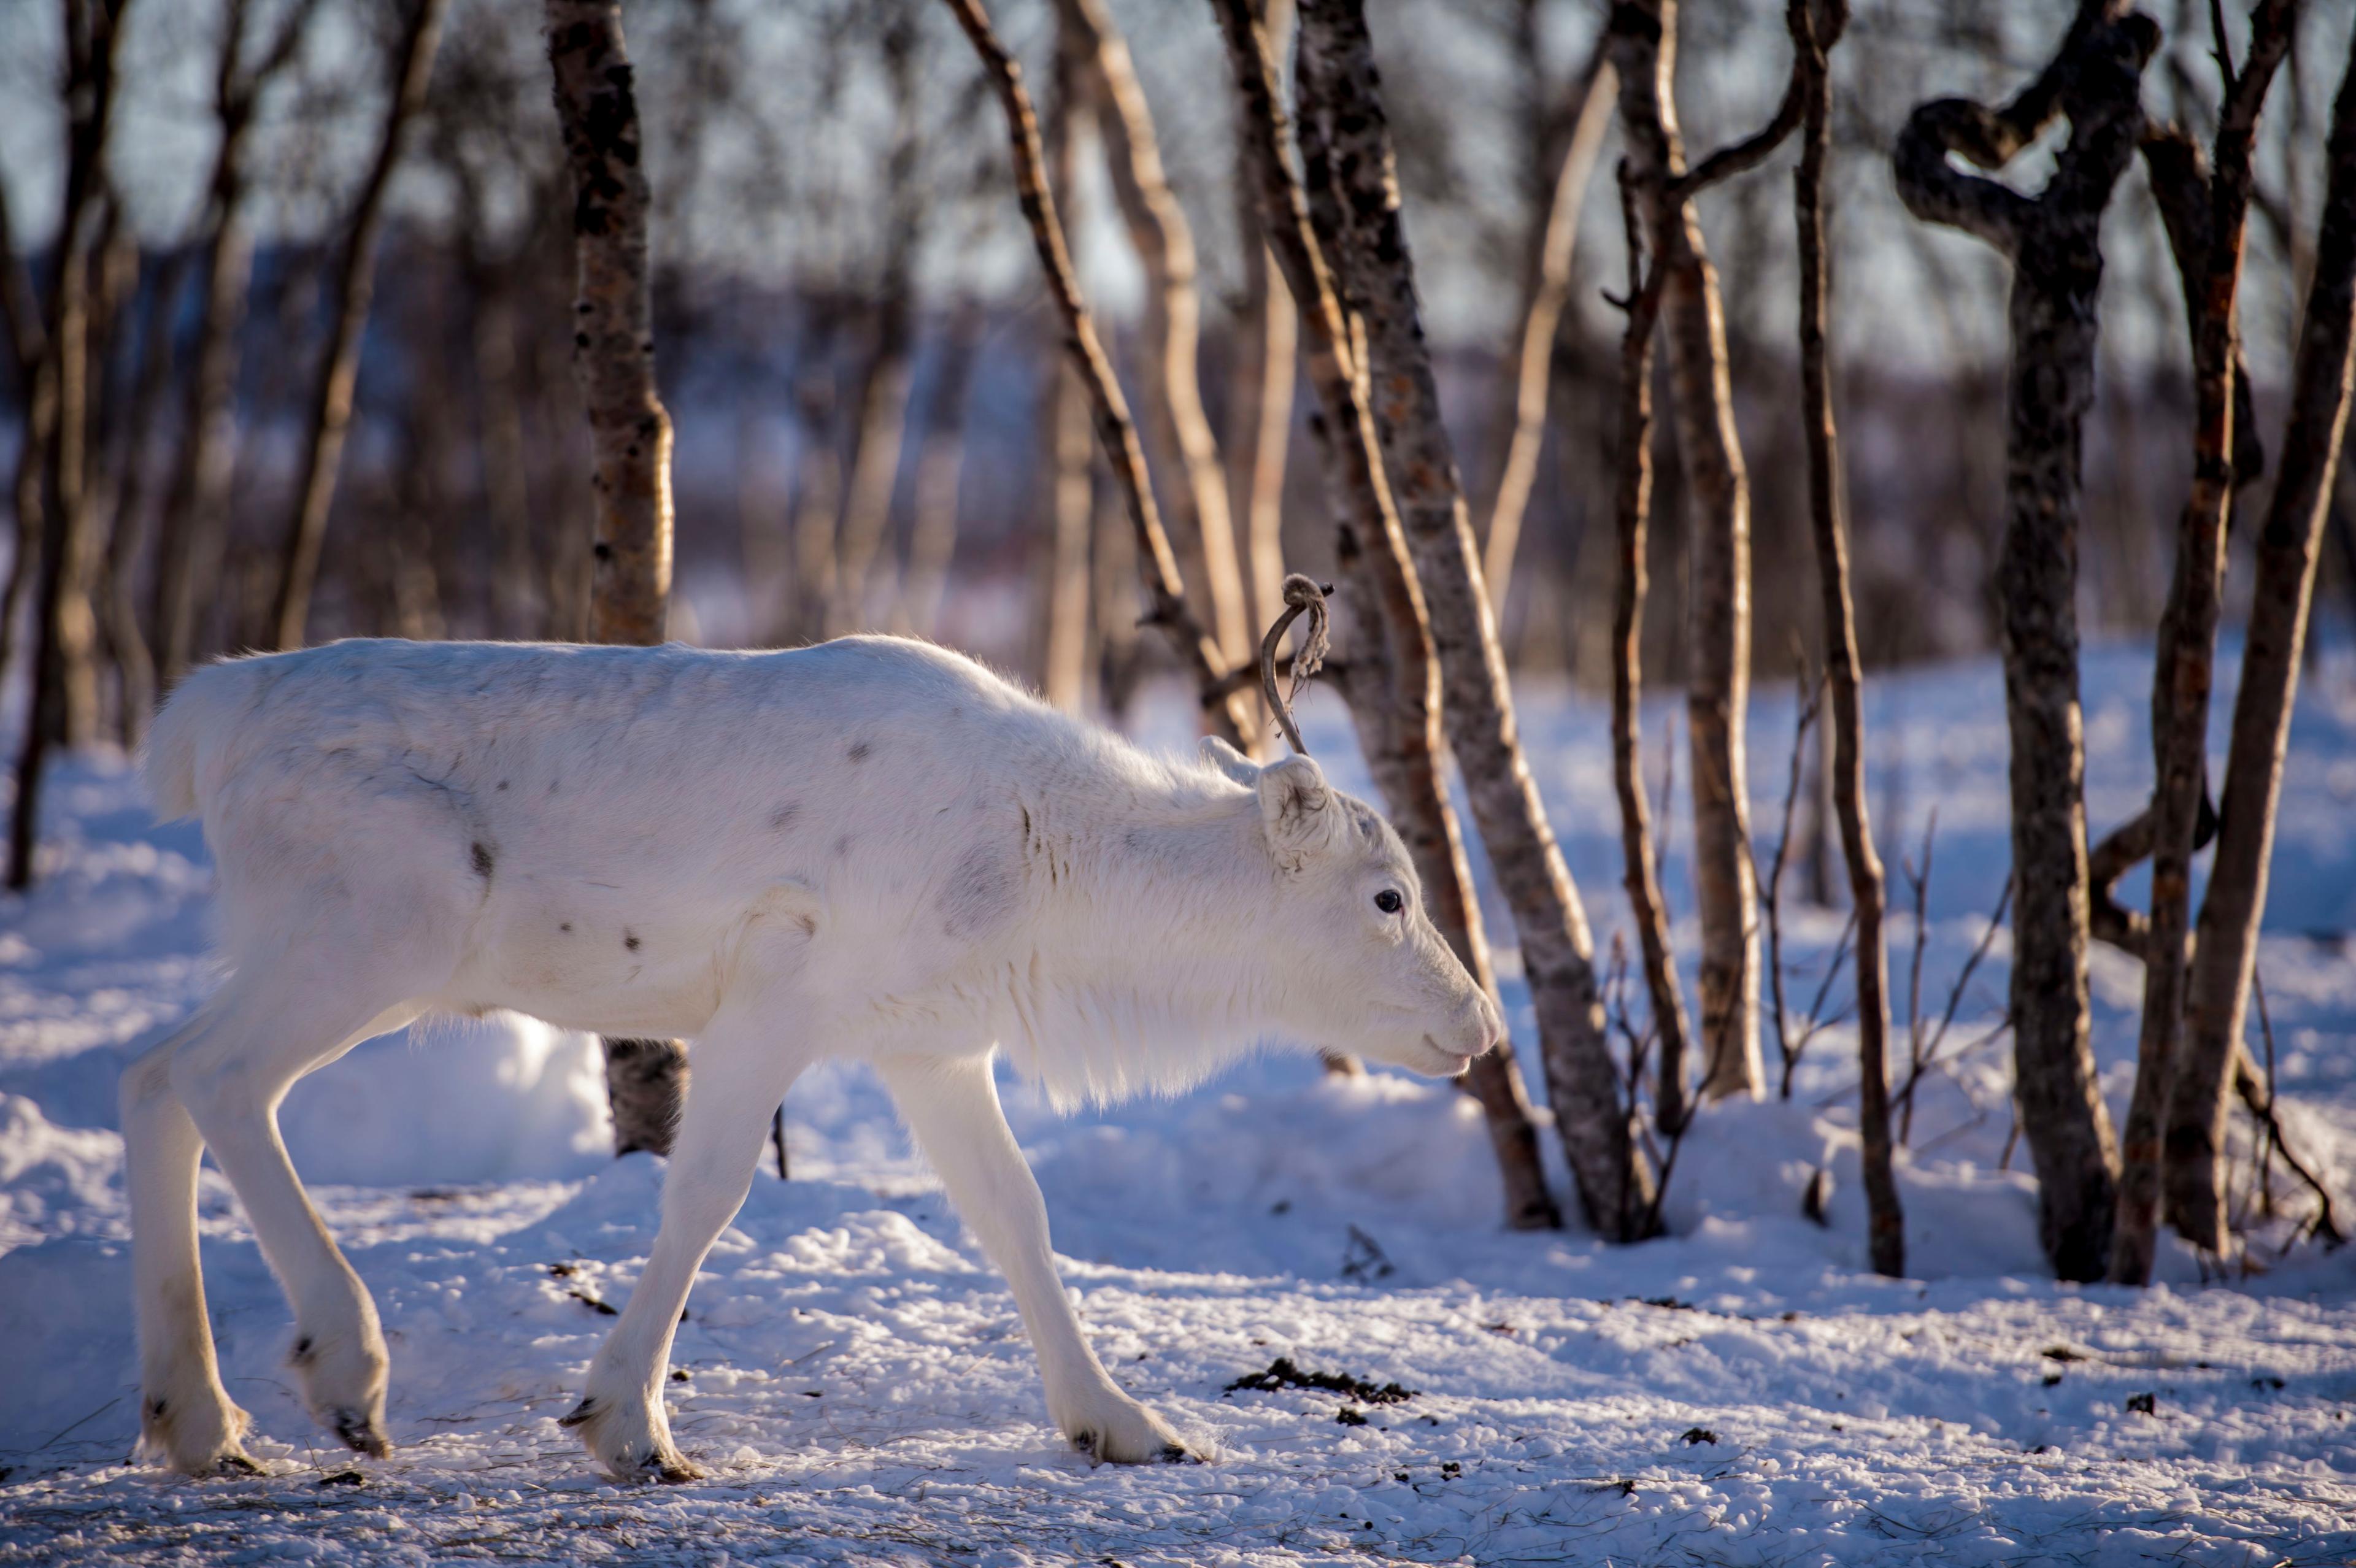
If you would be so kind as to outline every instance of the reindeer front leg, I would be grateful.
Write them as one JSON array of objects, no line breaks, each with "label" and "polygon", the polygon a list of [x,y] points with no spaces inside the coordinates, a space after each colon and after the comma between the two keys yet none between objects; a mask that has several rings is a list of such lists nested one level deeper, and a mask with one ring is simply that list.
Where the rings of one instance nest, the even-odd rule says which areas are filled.
[{"label": "reindeer front leg", "polygon": [[672,1339],[693,1280],[712,1244],[735,1216],[746,1196],[773,1112],[813,1054],[816,1036],[791,989],[773,988],[764,994],[727,1004],[692,1044],[685,1103],[664,1179],[660,1229],[637,1286],[588,1371],[584,1398],[560,1424],[574,1430],[601,1466],[618,1481],[691,1482],[702,1473],[680,1454],[671,1437],[662,1395]]},{"label": "reindeer front leg", "polygon": [[1164,1422],[1114,1384],[1087,1342],[1055,1271],[1044,1199],[1003,1115],[988,1054],[953,1059],[902,1057],[877,1062],[878,1070],[917,1144],[937,1170],[954,1205],[1009,1283],[1041,1364],[1051,1418],[1078,1450],[1098,1459],[1124,1463],[1183,1460],[1191,1456],[1188,1446]]}]

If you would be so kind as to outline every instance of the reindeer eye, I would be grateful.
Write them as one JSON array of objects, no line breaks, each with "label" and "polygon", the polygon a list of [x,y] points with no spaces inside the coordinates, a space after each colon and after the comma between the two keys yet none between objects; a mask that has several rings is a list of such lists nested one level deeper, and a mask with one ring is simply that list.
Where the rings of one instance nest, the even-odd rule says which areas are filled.
[{"label": "reindeer eye", "polygon": [[1396,914],[1403,909],[1403,898],[1397,890],[1386,889],[1375,895],[1374,902],[1378,909],[1387,914]]}]

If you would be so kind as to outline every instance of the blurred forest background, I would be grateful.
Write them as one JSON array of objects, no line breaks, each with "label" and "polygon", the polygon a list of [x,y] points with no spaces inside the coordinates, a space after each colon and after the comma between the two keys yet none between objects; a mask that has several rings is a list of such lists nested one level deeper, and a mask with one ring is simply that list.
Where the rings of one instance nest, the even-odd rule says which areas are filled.
[{"label": "blurred forest background", "polygon": [[[327,363],[360,293],[348,438],[330,470],[305,635],[578,637],[588,571],[586,438],[570,362],[571,201],[536,5],[450,0],[414,105],[399,104],[414,6],[388,0],[182,0],[130,8],[98,204],[88,396],[90,677],[64,717],[76,734],[134,737],[155,687],[197,657],[278,643],[286,555],[318,483],[313,453]],[[1012,198],[1001,123],[951,16],[933,0],[644,0],[627,10],[652,185],[659,372],[678,429],[675,635],[712,645],[781,645],[870,626],[934,635],[1079,701],[1117,710],[1170,653],[1136,631],[1132,543],[1108,485],[1056,487],[1088,443],[1057,445],[1058,338]],[[2004,266],[1986,247],[1903,213],[1887,153],[1912,105],[1935,93],[2000,94],[2036,71],[2065,9],[2028,0],[1881,0],[1861,7],[1835,61],[1832,229],[1859,651],[1869,667],[1989,649],[2003,454]],[[1428,317],[1477,528],[1493,509],[1514,428],[1520,347],[1556,186],[1605,19],[1594,0],[1379,0],[1371,8]],[[2179,283],[2139,165],[2106,213],[2099,404],[2088,426],[2080,609],[2087,636],[2149,634],[2165,593],[2192,403]],[[1503,623],[1517,675],[1608,678],[1618,317],[1602,297],[1624,274],[1611,123],[1580,208],[1538,459]],[[1239,247],[1234,116],[1208,7],[1114,0],[1201,262],[1204,402],[1229,469],[1239,538],[1254,524],[1266,282]],[[1723,283],[1733,401],[1753,480],[1754,648],[1763,675],[1817,641],[1793,337],[1794,246],[1782,178],[1713,187],[1699,211]],[[2262,126],[2242,315],[2261,429],[2276,430],[2322,182],[2324,125],[2351,13],[2320,5],[2307,12]],[[71,160],[59,7],[0,10],[0,178],[12,354],[0,371],[18,452]],[[1069,112],[1073,187],[1064,199],[1084,279],[1126,374],[1136,373],[1144,286],[1086,90],[1057,108],[1054,5],[1009,0],[995,16],[1053,117]],[[1688,0],[1681,15],[1680,99],[1689,144],[1717,146],[1773,110],[1788,54],[1780,6]],[[1644,658],[1657,686],[1685,677],[1684,496],[1665,419]],[[2146,79],[2147,108],[2206,139],[2215,111],[2206,17],[2179,0]],[[1056,515],[1091,505],[1095,592],[1079,656],[1049,668]],[[1278,516],[1286,562],[1318,572],[1333,549],[1306,441],[1295,441]],[[2317,601],[2328,619],[2356,600],[2356,534],[2344,467]],[[0,648],[21,666],[31,573],[12,576]],[[349,253],[363,224],[376,232],[372,304]],[[1178,539],[1200,603],[1201,551]]]}]

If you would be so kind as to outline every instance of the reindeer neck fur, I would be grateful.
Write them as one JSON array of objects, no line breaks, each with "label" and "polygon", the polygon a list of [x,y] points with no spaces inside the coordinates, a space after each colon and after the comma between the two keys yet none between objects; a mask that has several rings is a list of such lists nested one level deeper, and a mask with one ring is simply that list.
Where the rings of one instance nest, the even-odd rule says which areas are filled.
[{"label": "reindeer neck fur", "polygon": [[1026,873],[1035,899],[1033,918],[1011,966],[1011,1020],[1001,1044],[1060,1104],[1103,1103],[1143,1092],[1177,1093],[1199,1082],[1269,1033],[1269,982],[1258,936],[1277,872],[1262,844],[1258,803],[1252,791],[1204,766],[1156,758],[1116,741],[1052,767],[1018,793]]}]

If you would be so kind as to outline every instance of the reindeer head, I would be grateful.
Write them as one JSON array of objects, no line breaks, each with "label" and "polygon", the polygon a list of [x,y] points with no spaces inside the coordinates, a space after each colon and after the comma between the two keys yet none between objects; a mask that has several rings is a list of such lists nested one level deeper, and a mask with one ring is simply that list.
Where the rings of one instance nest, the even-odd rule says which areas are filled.
[{"label": "reindeer head", "polygon": [[1427,913],[1419,883],[1402,841],[1376,811],[1329,786],[1317,764],[1304,754],[1262,768],[1214,738],[1204,742],[1205,755],[1223,772],[1257,792],[1260,847],[1269,859],[1273,891],[1253,921],[1260,953],[1275,973],[1269,987],[1278,1024],[1312,1045],[1435,1076],[1454,1076],[1506,1036],[1499,1010],[1447,945]]}]

